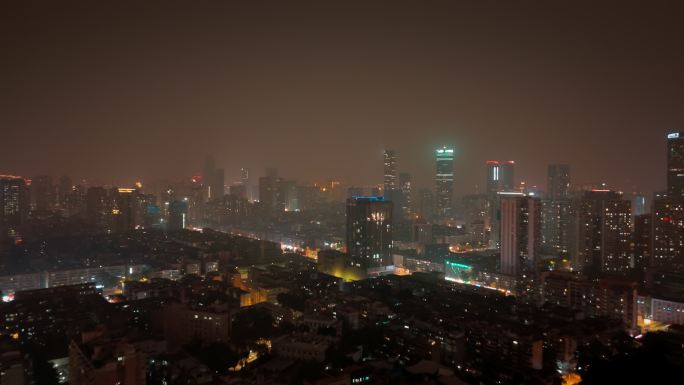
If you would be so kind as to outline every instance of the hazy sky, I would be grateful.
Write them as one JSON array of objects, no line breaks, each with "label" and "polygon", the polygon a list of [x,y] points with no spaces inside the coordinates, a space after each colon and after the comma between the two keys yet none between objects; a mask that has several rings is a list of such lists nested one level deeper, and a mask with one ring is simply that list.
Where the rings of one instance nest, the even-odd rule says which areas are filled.
[{"label": "hazy sky", "polygon": [[382,183],[382,149],[389,146],[399,152],[399,169],[411,172],[420,186],[432,186],[433,148],[443,143],[455,145],[457,192],[468,192],[483,184],[485,159],[516,159],[517,179],[544,186],[547,163],[570,162],[575,184],[605,181],[618,189],[651,191],[665,187],[665,132],[684,128],[684,2],[572,1],[471,1],[465,2],[295,1],[132,1],[35,2],[14,0],[0,2],[0,173],[67,175],[110,180],[185,176],[201,172],[204,157],[212,153],[230,181],[238,178],[240,167],[249,167],[255,177],[268,166],[277,166],[281,175],[303,181],[337,178],[352,184]]}]

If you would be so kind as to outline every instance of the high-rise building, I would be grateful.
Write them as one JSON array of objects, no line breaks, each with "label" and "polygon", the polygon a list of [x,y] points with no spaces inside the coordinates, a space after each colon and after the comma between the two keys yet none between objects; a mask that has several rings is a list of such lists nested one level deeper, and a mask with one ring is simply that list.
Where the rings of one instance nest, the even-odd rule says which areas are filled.
[{"label": "high-rise building", "polygon": [[399,188],[402,194],[401,209],[403,218],[409,218],[412,212],[412,199],[411,176],[409,173],[399,173]]},{"label": "high-rise building", "polygon": [[225,172],[223,168],[215,170],[214,177],[210,186],[211,192],[211,200],[220,200],[224,197],[225,193]]},{"label": "high-rise building", "polygon": [[449,217],[452,213],[453,204],[454,166],[454,149],[450,147],[445,146],[435,150],[436,162],[435,187],[435,195],[437,216],[444,218]]},{"label": "high-rise building", "polygon": [[368,268],[388,266],[392,265],[392,246],[393,222],[392,218],[393,204],[382,197],[374,196],[356,196],[347,199],[346,230],[347,249],[351,265],[355,267]]},{"label": "high-rise building", "polygon": [[603,272],[615,273],[625,271],[631,267],[631,234],[632,230],[631,219],[631,201],[623,199],[622,194],[614,191],[598,190],[584,191],[574,199],[572,209],[570,254],[573,258],[573,267],[577,270],[593,275]]},{"label": "high-rise building", "polygon": [[647,203],[647,199],[645,195],[641,193],[637,193],[633,195],[632,206],[632,212],[634,216],[637,216],[645,214],[649,212],[649,209]]},{"label": "high-rise building", "polygon": [[240,181],[242,185],[248,186],[249,184],[249,171],[248,169],[243,167],[242,169],[241,167],[241,179]]},{"label": "high-rise building", "polygon": [[65,210],[68,197],[73,191],[73,186],[72,181],[69,177],[65,176],[60,176],[57,188],[57,203],[60,207]]},{"label": "high-rise building", "polygon": [[487,194],[494,195],[498,192],[507,191],[509,192],[514,190],[514,161],[504,161],[488,160],[486,163],[486,180]]},{"label": "high-rise building", "polygon": [[633,240],[634,248],[633,252],[634,260],[634,267],[641,271],[651,264],[652,240],[652,230],[653,226],[651,214],[642,214],[640,215],[634,215],[634,221]]},{"label": "high-rise building", "polygon": [[547,193],[542,203],[542,221],[543,247],[546,252],[566,255],[569,251],[569,230],[572,206],[569,189],[570,183],[570,179],[569,166],[565,164],[552,164],[548,166]]},{"label": "high-rise building", "polygon": [[501,245],[501,273],[506,275],[515,276],[519,284],[518,289],[518,294],[532,294],[541,245],[541,201],[537,198],[518,195],[501,195],[500,201],[501,213],[500,235]]},{"label": "high-rise building", "polygon": [[656,267],[679,270],[684,270],[684,199],[674,198],[665,194],[656,194],[652,207],[653,220],[652,235],[652,265]]},{"label": "high-rise building", "polygon": [[427,219],[432,219],[435,215],[435,201],[434,194],[431,190],[427,189],[421,189],[419,192],[419,197],[418,201],[417,210],[420,216]]},{"label": "high-rise building", "polygon": [[31,199],[31,204],[33,209],[39,211],[44,211],[51,210],[53,207],[55,199],[54,188],[52,181],[52,177],[45,175],[37,176],[32,178],[30,187]]},{"label": "high-rise building", "polygon": [[29,204],[27,187],[24,179],[20,177],[5,175],[0,175],[0,238],[9,235],[13,235],[17,232],[18,228],[26,218]]},{"label": "high-rise building", "polygon": [[388,199],[392,191],[398,189],[399,187],[397,183],[397,158],[396,154],[394,150],[385,150],[384,153],[384,196]]},{"label": "high-rise building", "polygon": [[106,189],[102,187],[91,187],[87,189],[86,198],[86,219],[90,225],[101,228],[106,228],[109,224],[109,219],[112,212],[111,202],[110,201]]},{"label": "high-rise building", "polygon": [[136,225],[136,214],[139,212],[137,202],[138,191],[133,188],[117,188],[114,193],[114,207],[112,210],[112,214],[114,221],[114,228],[116,232],[121,233],[129,231],[134,229]]},{"label": "high-rise building", "polygon": [[468,195],[463,198],[464,217],[466,230],[470,237],[470,241],[474,244],[480,246],[484,246],[488,245],[489,239],[489,234],[491,227],[491,204],[492,200],[487,194],[477,194],[475,195]]},{"label": "high-rise building", "polygon": [[169,205],[169,214],[167,228],[169,230],[180,230],[186,228],[187,224],[188,203],[184,201],[172,201]]},{"label": "high-rise building", "polygon": [[279,179],[277,170],[274,168],[266,168],[266,176],[264,176],[259,178],[259,201],[262,208],[268,212],[272,212],[276,210],[279,202],[278,193],[278,183]]},{"label": "high-rise building", "polygon": [[566,255],[569,251],[569,240],[570,222],[572,214],[572,201],[569,199],[544,199],[542,202],[542,242],[544,250],[549,253],[553,253],[562,255]]},{"label": "high-rise building", "polygon": [[684,132],[674,132],[667,135],[667,145],[668,149],[667,158],[667,166],[668,170],[667,175],[667,193],[673,198],[684,198]]},{"label": "high-rise building", "polygon": [[216,166],[214,158],[212,156],[208,156],[205,160],[204,168],[201,180],[203,184],[204,201],[209,201],[213,199],[213,192],[212,190],[215,186],[215,178],[217,174]]},{"label": "high-rise building", "polygon": [[548,166],[547,198],[553,200],[563,200],[569,198],[570,186],[570,172],[569,165],[565,164],[552,164]]}]

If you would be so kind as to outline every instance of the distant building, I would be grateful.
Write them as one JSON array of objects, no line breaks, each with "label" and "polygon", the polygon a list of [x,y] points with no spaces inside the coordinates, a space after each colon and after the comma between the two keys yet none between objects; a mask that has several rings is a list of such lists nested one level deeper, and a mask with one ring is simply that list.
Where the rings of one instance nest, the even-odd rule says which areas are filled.
[{"label": "distant building", "polygon": [[569,198],[570,188],[570,169],[568,164],[552,164],[547,167],[548,169],[547,198],[554,200],[564,200]]},{"label": "distant building", "polygon": [[436,212],[437,216],[443,218],[451,216],[453,207],[453,197],[454,193],[453,189],[454,181],[454,149],[450,147],[445,146],[435,150],[436,163],[435,184],[435,190]]},{"label": "distant building", "polygon": [[356,196],[347,200],[347,216],[346,234],[347,248],[351,264],[357,267],[367,268],[388,266],[392,264],[393,204],[382,197],[370,196]]},{"label": "distant building", "polygon": [[169,205],[169,214],[167,228],[169,230],[180,230],[186,228],[188,224],[187,221],[188,206],[187,202],[181,201],[172,201]]},{"label": "distant building", "polygon": [[565,164],[553,164],[548,167],[547,193],[542,203],[542,224],[543,247],[546,252],[565,255],[569,252],[570,221],[572,213],[572,204],[569,191],[570,181],[570,175],[569,166]]},{"label": "distant building", "polygon": [[29,210],[28,192],[26,184],[23,178],[12,176],[0,175],[0,238],[8,235],[15,236],[19,227],[25,220]]},{"label": "distant building", "polygon": [[657,194],[653,202],[652,250],[651,254],[652,260],[652,266],[670,269],[679,269],[684,268],[684,199],[678,199],[667,195]]},{"label": "distant building", "polygon": [[488,160],[486,163],[486,179],[487,193],[494,196],[497,192],[506,191],[513,191],[514,187],[514,161],[504,161]]},{"label": "distant building", "polygon": [[53,185],[52,176],[42,175],[40,176],[36,176],[32,178],[30,187],[31,205],[33,210],[42,211],[46,211],[50,210],[54,207],[55,199],[55,188]]},{"label": "distant building", "polygon": [[389,199],[387,194],[391,191],[395,190],[399,188],[397,181],[397,158],[396,154],[394,150],[384,150],[384,188],[385,198]]},{"label": "distant building", "polygon": [[532,282],[536,274],[541,246],[541,204],[540,199],[526,196],[501,196],[501,273],[518,277],[522,285],[518,294],[532,294]]},{"label": "distant building", "polygon": [[632,230],[631,219],[631,202],[623,199],[622,194],[608,190],[593,190],[582,192],[573,200],[570,253],[573,258],[573,267],[577,270],[592,275],[604,272],[613,273],[627,271],[631,266],[631,234]]},{"label": "distant building", "polygon": [[667,134],[667,190],[669,195],[673,198],[684,198],[684,132],[675,132]]}]

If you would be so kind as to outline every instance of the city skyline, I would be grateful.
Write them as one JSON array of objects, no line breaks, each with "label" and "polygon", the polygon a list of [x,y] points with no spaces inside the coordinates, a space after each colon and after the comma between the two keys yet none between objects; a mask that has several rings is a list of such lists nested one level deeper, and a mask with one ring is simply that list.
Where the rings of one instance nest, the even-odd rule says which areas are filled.
[{"label": "city skyline", "polygon": [[455,146],[456,194],[483,191],[482,162],[488,159],[515,159],[517,179],[543,186],[548,163],[571,164],[574,184],[605,182],[618,190],[651,193],[664,189],[662,136],[684,128],[680,108],[684,100],[683,55],[678,48],[684,27],[678,21],[682,6],[640,7],[623,2],[618,9],[606,4],[579,6],[535,3],[489,7],[485,4],[435,4],[428,6],[400,4],[299,4],[270,8],[254,4],[218,4],[191,8],[171,2],[136,5],[103,3],[62,9],[55,5],[36,8],[17,3],[4,5],[1,20],[6,29],[0,40],[9,56],[1,66],[0,121],[5,137],[0,146],[0,172],[24,175],[70,175],[73,179],[102,177],[122,182],[183,177],[200,173],[204,157],[212,153],[231,181],[239,181],[241,166],[256,174],[276,164],[283,175],[302,181],[337,179],[360,185],[378,184],[383,149],[397,150],[400,171],[412,173],[415,187],[432,186],[430,151],[444,144]]}]

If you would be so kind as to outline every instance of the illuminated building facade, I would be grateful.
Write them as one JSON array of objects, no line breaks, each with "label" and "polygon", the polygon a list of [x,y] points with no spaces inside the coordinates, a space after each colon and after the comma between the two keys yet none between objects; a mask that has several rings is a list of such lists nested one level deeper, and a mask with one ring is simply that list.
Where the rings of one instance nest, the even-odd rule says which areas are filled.
[{"label": "illuminated building facade", "polygon": [[398,189],[397,172],[397,158],[396,154],[394,150],[384,150],[384,196],[389,200],[389,195],[391,191]]},{"label": "illuminated building facade", "polygon": [[17,232],[18,228],[26,218],[28,211],[28,196],[25,180],[19,177],[2,175],[0,178],[0,230],[1,232],[0,237],[8,235],[13,235]]},{"label": "illuminated building facade", "polygon": [[652,253],[652,266],[671,269],[674,268],[679,269],[684,268],[684,200],[680,199],[675,199],[667,195],[657,194],[653,202]]},{"label": "illuminated building facade", "polygon": [[621,193],[608,190],[592,190],[583,192],[574,200],[572,209],[571,242],[570,252],[573,258],[573,268],[593,276],[604,271],[613,273],[625,271],[631,267],[631,243],[632,239],[631,204],[630,200],[624,200]]},{"label": "illuminated building facade", "polygon": [[492,195],[502,191],[513,191],[514,187],[514,161],[502,161],[490,160],[486,162],[486,181],[487,193]]},{"label": "illuminated building facade", "polygon": [[437,216],[442,218],[449,217],[452,213],[453,204],[454,164],[454,149],[450,147],[445,146],[435,150],[436,162],[435,187],[435,196]]},{"label": "illuminated building facade", "polygon": [[684,198],[684,133],[678,132],[674,132],[667,135],[667,145],[668,149],[667,158],[667,189],[670,196],[674,198]]},{"label": "illuminated building facade", "polygon": [[501,243],[500,257],[502,274],[518,277],[520,284],[518,294],[531,294],[533,281],[536,274],[536,265],[538,261],[541,247],[541,201],[537,198],[526,196],[501,195],[500,203],[501,209],[500,239]]},{"label": "illuminated building facade", "polygon": [[543,247],[546,252],[564,255],[569,252],[569,230],[572,206],[569,193],[570,183],[570,172],[568,164],[552,164],[548,166],[547,193],[545,198],[542,203],[543,208],[542,217],[543,228],[542,232],[543,236]]},{"label": "illuminated building facade", "polygon": [[372,267],[392,266],[393,203],[377,196],[355,196],[347,200],[346,218],[346,233],[347,249],[351,265],[355,267],[367,268]]}]

